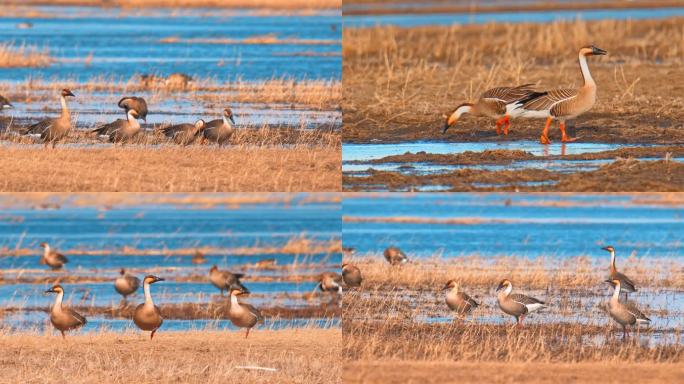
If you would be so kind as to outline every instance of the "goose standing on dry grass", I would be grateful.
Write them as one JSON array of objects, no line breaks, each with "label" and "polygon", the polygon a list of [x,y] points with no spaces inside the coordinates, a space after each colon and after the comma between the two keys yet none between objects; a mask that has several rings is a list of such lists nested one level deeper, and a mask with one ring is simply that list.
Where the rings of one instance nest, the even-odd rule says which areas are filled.
[{"label": "goose standing on dry grass", "polygon": [[137,111],[133,109],[127,109],[127,119],[118,119],[115,121],[92,130],[91,132],[103,136],[108,136],[109,141],[113,143],[123,143],[132,139],[140,132],[141,128],[140,123],[136,120],[139,116]]},{"label": "goose standing on dry grass", "polygon": [[397,247],[389,247],[384,250],[383,254],[385,258],[392,266],[404,264],[409,261],[407,255]]},{"label": "goose standing on dry grass", "polygon": [[70,112],[68,108],[66,98],[76,96],[68,89],[62,89],[60,94],[61,114],[59,118],[46,119],[30,126],[21,133],[26,134],[39,134],[46,147],[50,144],[52,144],[53,149],[57,142],[68,135],[68,134],[71,129],[71,119]]},{"label": "goose standing on dry grass", "polygon": [[13,108],[13,106],[7,98],[1,95],[0,96],[0,110],[5,109]]},{"label": "goose standing on dry grass", "polygon": [[40,260],[40,264],[45,264],[49,266],[53,270],[58,270],[62,268],[69,260],[63,255],[55,250],[51,249],[50,245],[46,242],[40,243],[40,247],[44,249],[44,253]]},{"label": "goose standing on dry grass", "polygon": [[247,329],[245,338],[247,338],[251,329],[258,323],[263,321],[264,319],[260,311],[250,304],[238,302],[237,296],[250,293],[247,289],[241,286],[237,286],[233,287],[230,287],[230,308],[228,313],[228,317],[235,326]]},{"label": "goose standing on dry grass", "polygon": [[146,117],[148,113],[148,109],[147,104],[144,98],[135,96],[126,96],[121,99],[118,103],[119,107],[125,110],[126,114],[131,109],[135,110],[138,114],[139,118],[146,122]]},{"label": "goose standing on dry grass", "polygon": [[610,268],[610,279],[607,281],[612,284],[612,281],[617,280],[621,281],[621,291],[625,293],[625,297],[627,298],[628,293],[637,292],[636,284],[628,277],[622,273],[618,272],[616,268],[616,261],[615,250],[613,246],[607,246],[602,248],[604,250],[610,253],[611,257]]},{"label": "goose standing on dry grass", "polygon": [[84,326],[87,322],[86,318],[75,311],[71,309],[63,307],[64,290],[61,285],[58,284],[44,292],[49,293],[58,293],[55,302],[50,311],[50,320],[54,327],[60,331],[64,339],[65,337],[65,331],[76,329]]},{"label": "goose standing on dry grass", "polygon": [[652,321],[647,317],[638,309],[634,303],[628,302],[620,302],[619,297],[622,282],[618,279],[610,279],[605,281],[614,286],[614,292],[608,304],[608,310],[611,317],[623,327],[623,341],[628,333],[627,326],[636,325],[638,330],[639,324],[648,324]]},{"label": "goose standing on dry grass", "polygon": [[515,317],[517,326],[522,327],[525,316],[530,313],[545,307],[545,303],[537,299],[521,294],[510,294],[513,288],[512,283],[507,279],[503,279],[496,289],[498,302],[500,309],[505,313]]},{"label": "goose standing on dry grass", "polygon": [[235,123],[232,111],[230,108],[225,108],[222,114],[222,119],[218,119],[207,122],[203,131],[204,140],[205,139],[211,142],[217,143],[220,147],[229,141],[234,132],[234,127]]},{"label": "goose standing on dry grass", "polygon": [[205,124],[204,120],[200,119],[193,124],[186,123],[182,124],[174,125],[162,128],[160,130],[164,135],[172,139],[176,143],[180,145],[186,146],[193,143],[202,133],[205,128]]},{"label": "goose standing on dry grass", "polygon": [[449,280],[443,288],[443,290],[448,290],[445,299],[446,304],[452,311],[456,312],[457,316],[462,317],[468,315],[473,310],[479,306],[479,304],[467,294],[459,291],[459,284],[454,280]]},{"label": "goose standing on dry grass", "polygon": [[345,284],[349,287],[360,287],[363,279],[361,272],[359,268],[349,263],[342,263],[342,277]]},{"label": "goose standing on dry grass", "polygon": [[511,119],[522,115],[524,111],[520,107],[524,104],[545,94],[534,90],[532,84],[526,84],[515,87],[499,87],[490,89],[483,93],[475,103],[463,103],[456,107],[450,114],[442,116],[446,119],[442,134],[446,133],[449,128],[455,125],[459,118],[464,114],[471,114],[477,116],[484,116],[496,119],[496,131],[497,135],[501,134],[502,125],[504,135],[508,135]]},{"label": "goose standing on dry grass", "polygon": [[136,292],[140,284],[140,280],[136,277],[127,273],[123,267],[120,271],[120,275],[115,281],[114,287],[117,292],[123,296],[123,300],[126,300],[127,296],[132,294]]},{"label": "goose standing on dry grass", "polygon": [[161,327],[163,320],[160,309],[154,305],[150,291],[150,285],[159,281],[164,281],[165,279],[150,275],[149,275],[144,278],[143,283],[145,298],[145,302],[136,307],[133,318],[135,324],[143,331],[151,331],[150,339],[152,339],[157,329]]},{"label": "goose standing on dry grass", "polygon": [[247,292],[249,291],[245,288],[239,280],[244,277],[244,274],[236,273],[232,273],[228,271],[223,271],[219,270],[217,266],[213,265],[210,269],[209,273],[209,277],[211,282],[215,287],[219,288],[221,292],[221,296],[223,296],[223,290],[230,290],[231,287],[236,287],[242,289]]},{"label": "goose standing on dry grass", "polygon": [[606,55],[608,51],[592,46],[585,46],[580,49],[579,54],[579,65],[584,81],[583,86],[577,89],[556,89],[548,91],[542,96],[533,99],[526,102],[521,109],[524,110],[523,117],[542,118],[546,118],[546,124],[541,134],[540,141],[543,145],[551,143],[548,137],[548,130],[553,120],[558,120],[560,124],[560,128],[562,136],[562,142],[571,142],[576,140],[576,138],[568,138],[566,132],[566,121],[574,118],[590,110],[595,105],[597,87],[590,73],[586,57],[596,55]]}]

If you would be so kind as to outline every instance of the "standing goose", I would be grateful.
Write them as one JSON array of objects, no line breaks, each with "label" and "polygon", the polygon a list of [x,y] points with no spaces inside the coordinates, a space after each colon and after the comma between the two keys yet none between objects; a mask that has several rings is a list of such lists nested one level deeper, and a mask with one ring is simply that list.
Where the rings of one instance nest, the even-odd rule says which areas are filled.
[{"label": "standing goose", "polygon": [[45,291],[45,293],[58,293],[55,302],[50,311],[50,320],[54,327],[60,331],[64,339],[65,337],[65,331],[76,329],[86,324],[87,322],[86,318],[75,311],[71,309],[63,307],[62,303],[64,295],[64,290],[61,285],[57,284],[50,289]]},{"label": "standing goose", "polygon": [[13,108],[13,106],[8,99],[1,95],[0,96],[0,110],[3,109]]},{"label": "standing goose", "polygon": [[120,271],[120,275],[115,281],[114,287],[117,292],[123,296],[123,300],[126,300],[126,297],[136,292],[140,284],[140,280],[136,277],[127,273],[123,267]]},{"label": "standing goose", "polygon": [[614,286],[614,292],[608,304],[608,310],[611,317],[623,327],[623,340],[624,340],[628,331],[627,326],[632,325],[637,325],[637,330],[639,324],[648,324],[652,321],[647,317],[638,309],[634,303],[628,302],[619,302],[619,296],[622,282],[618,279],[605,280],[607,282]]},{"label": "standing goose", "polygon": [[546,307],[545,303],[535,298],[520,294],[510,294],[513,288],[512,283],[507,279],[503,279],[496,290],[498,292],[497,297],[499,306],[503,312],[516,318],[516,324],[518,327],[522,327],[524,318],[527,314],[542,308]]},{"label": "standing goose", "polygon": [[222,119],[218,119],[207,122],[203,131],[204,139],[209,140],[207,141],[218,143],[219,147],[229,141],[234,131],[234,126],[235,124],[232,112],[230,108],[226,108],[223,112]]},{"label": "standing goose", "polygon": [[121,143],[128,141],[134,137],[140,132],[141,126],[137,120],[138,116],[138,112],[133,109],[127,109],[127,119],[118,119],[113,122],[94,129],[91,132],[99,135],[108,136],[111,143]]},{"label": "standing goose", "polygon": [[342,263],[342,277],[345,284],[349,287],[360,287],[363,279],[361,272],[359,268],[349,263]]},{"label": "standing goose", "polygon": [[383,254],[386,260],[393,266],[407,263],[409,261],[407,255],[397,247],[389,247],[385,249]]},{"label": "standing goose", "polygon": [[536,92],[533,88],[533,84],[525,84],[514,87],[499,87],[490,89],[483,93],[475,103],[463,103],[458,106],[448,115],[444,115],[445,123],[442,133],[446,133],[449,128],[454,125],[463,114],[471,114],[475,116],[484,116],[496,119],[496,130],[498,136],[501,132],[501,126],[503,125],[503,131],[504,135],[508,135],[508,130],[510,126],[510,119],[520,116],[525,111],[519,108],[525,103],[544,95],[544,93]]},{"label": "standing goose", "polygon": [[131,109],[135,110],[138,114],[140,119],[144,120],[146,123],[146,117],[148,113],[148,109],[147,104],[144,98],[140,97],[132,96],[131,97],[127,96],[122,98],[118,103],[118,106],[126,111],[126,113]]},{"label": "standing goose", "polygon": [[60,94],[61,110],[61,114],[59,118],[46,119],[30,126],[23,131],[24,134],[39,134],[45,145],[52,144],[53,149],[57,142],[66,136],[71,129],[71,116],[66,101],[66,97],[76,97],[69,89],[63,89]]},{"label": "standing goose", "polygon": [[631,279],[625,275],[617,271],[615,263],[616,261],[615,250],[613,246],[608,246],[601,248],[604,250],[610,252],[611,257],[610,268],[610,279],[608,282],[612,284],[612,280],[619,280],[621,283],[621,291],[625,293],[626,298],[629,293],[637,291],[635,283]]},{"label": "standing goose", "polygon": [[135,324],[143,331],[151,331],[150,338],[152,339],[157,329],[161,327],[163,320],[160,309],[154,305],[150,292],[150,285],[159,281],[164,281],[165,279],[150,275],[149,275],[144,278],[143,283],[145,298],[145,302],[136,307],[133,318]]},{"label": "standing goose", "polygon": [[219,270],[217,266],[213,265],[210,269],[209,273],[209,277],[211,282],[215,287],[219,288],[221,292],[221,296],[223,296],[223,290],[230,290],[231,287],[237,287],[247,292],[249,291],[242,284],[239,279],[243,278],[245,274],[236,273],[232,273],[228,271],[223,271]]},{"label": "standing goose", "polygon": [[445,301],[448,307],[453,311],[455,311],[458,316],[465,316],[480,305],[465,292],[459,292],[459,284],[454,280],[449,280],[443,288],[443,290],[449,290],[446,295]]},{"label": "standing goose", "polygon": [[539,141],[543,144],[549,144],[551,143],[548,137],[548,131],[553,119],[560,121],[560,128],[562,136],[562,142],[571,142],[577,140],[574,138],[568,138],[565,129],[565,124],[567,120],[573,119],[582,114],[590,110],[594,105],[596,101],[596,93],[597,87],[590,73],[588,66],[586,57],[594,55],[606,55],[608,51],[592,46],[584,46],[579,51],[579,63],[584,82],[583,86],[577,89],[556,89],[548,91],[543,95],[528,101],[520,108],[524,110],[523,117],[542,118],[547,118],[546,123]]},{"label": "standing goose", "polygon": [[40,247],[44,248],[44,253],[40,260],[40,264],[45,264],[49,266],[54,270],[58,270],[62,268],[69,260],[62,254],[56,251],[51,249],[50,245],[46,242],[40,243]]},{"label": "standing goose", "polygon": [[250,304],[242,303],[238,302],[237,296],[244,294],[248,294],[249,292],[246,288],[239,286],[230,287],[230,308],[228,313],[228,317],[235,326],[243,328],[247,328],[245,338],[247,338],[252,327],[254,327],[257,323],[262,322],[264,319],[260,311]]},{"label": "standing goose", "polygon": [[186,146],[193,143],[197,137],[201,135],[205,127],[205,123],[201,118],[193,124],[186,123],[182,124],[174,125],[162,128],[160,130],[166,137],[173,139],[174,142],[181,145]]}]

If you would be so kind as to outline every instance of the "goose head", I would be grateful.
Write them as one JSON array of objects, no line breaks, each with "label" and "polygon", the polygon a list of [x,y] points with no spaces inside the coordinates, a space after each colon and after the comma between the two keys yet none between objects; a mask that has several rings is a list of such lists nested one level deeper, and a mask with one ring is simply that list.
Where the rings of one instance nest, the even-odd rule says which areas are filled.
[{"label": "goose head", "polygon": [[120,270],[120,275],[123,276],[125,275],[125,270],[126,269],[122,268]]},{"label": "goose head", "polygon": [[45,291],[45,293],[63,293],[64,291],[61,285],[57,284],[51,288]]},{"label": "goose head", "polygon": [[151,284],[155,283],[159,281],[163,281],[166,279],[151,275],[147,275],[144,279],[144,283],[147,284]]},{"label": "goose head", "polygon": [[215,265],[213,265],[210,269],[210,273],[212,273],[218,270],[218,267]]},{"label": "goose head", "polygon": [[451,289],[458,287],[458,283],[456,281],[452,279],[453,280],[449,280],[442,289],[442,290],[446,290]]},{"label": "goose head", "polygon": [[456,124],[458,120],[462,115],[471,111],[473,104],[471,103],[463,103],[455,108],[451,113],[447,115],[443,115],[445,122],[442,132],[443,134],[446,133],[449,128]]},{"label": "goose head", "polygon": [[223,116],[234,124],[235,124],[232,111],[230,108],[225,108],[223,112]]},{"label": "goose head", "polygon": [[512,283],[507,279],[503,279],[499,284],[496,290],[497,292],[503,289],[507,289],[508,287],[512,287]]},{"label": "goose head", "polygon": [[45,248],[49,246],[47,242],[42,242],[38,245],[42,248]]},{"label": "goose head", "polygon": [[250,292],[247,288],[243,286],[238,286],[234,285],[230,287],[230,294],[236,296],[247,294],[251,293]]},{"label": "goose head", "polygon": [[606,55],[608,52],[602,49],[592,45],[588,46],[585,46],[580,49],[580,54],[584,56],[602,55]]},{"label": "goose head", "polygon": [[65,89],[67,88],[63,89],[62,88],[61,95],[63,97],[75,97],[75,96],[70,89]]},{"label": "goose head", "polygon": [[614,247],[612,246],[605,246],[607,247],[602,247],[601,249],[611,253],[615,252]]}]

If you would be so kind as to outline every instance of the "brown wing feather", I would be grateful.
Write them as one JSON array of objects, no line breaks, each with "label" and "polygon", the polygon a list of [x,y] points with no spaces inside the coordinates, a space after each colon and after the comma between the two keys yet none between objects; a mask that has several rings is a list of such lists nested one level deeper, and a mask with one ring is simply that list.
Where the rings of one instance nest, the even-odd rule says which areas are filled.
[{"label": "brown wing feather", "polygon": [[629,313],[630,313],[638,319],[650,321],[652,320],[647,317],[636,307],[635,303],[631,302],[626,302],[622,303]]},{"label": "brown wing feather", "polygon": [[471,307],[475,308],[475,307],[479,306],[479,303],[478,303],[467,294],[465,293],[459,292],[459,297],[460,295],[461,299],[468,303]]},{"label": "brown wing feather", "polygon": [[531,100],[523,105],[523,108],[529,110],[546,110],[550,109],[555,105],[562,102],[575,97],[578,93],[578,89],[557,89],[546,92],[548,93],[539,97]]},{"label": "brown wing feather", "polygon": [[57,260],[64,263],[68,262],[68,260],[64,255],[60,253],[56,253],[55,256]]},{"label": "brown wing feather", "polygon": [[87,322],[86,318],[75,311],[71,309],[67,308],[63,308],[63,311],[67,312],[67,313],[82,325],[85,325]]},{"label": "brown wing feather", "polygon": [[244,303],[240,303],[241,306],[245,308],[255,317],[256,317],[257,322],[260,322],[264,320],[264,318],[260,311],[256,308],[250,304]]},{"label": "brown wing feather", "polygon": [[516,302],[524,305],[535,304],[543,304],[545,303],[539,300],[525,295],[519,294],[511,294],[512,295],[509,295],[510,299]]}]

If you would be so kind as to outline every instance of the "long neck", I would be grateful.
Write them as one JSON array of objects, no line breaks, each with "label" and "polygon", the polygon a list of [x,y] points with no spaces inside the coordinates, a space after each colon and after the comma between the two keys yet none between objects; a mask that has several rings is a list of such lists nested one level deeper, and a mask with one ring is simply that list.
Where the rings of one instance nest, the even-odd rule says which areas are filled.
[{"label": "long neck", "polygon": [[614,289],[614,292],[612,296],[612,301],[619,301],[620,290],[621,290],[620,286],[620,282],[618,281]]},{"label": "long neck", "polygon": [[66,100],[64,96],[60,96],[60,100],[62,109],[61,113],[61,117],[64,118],[68,119],[70,117],[70,113],[67,105]]},{"label": "long neck", "polygon": [[59,310],[61,310],[64,293],[63,291],[61,292],[59,292],[56,298],[54,307],[52,308]]},{"label": "long neck", "polygon": [[457,294],[458,292],[458,285],[456,285],[452,288],[451,292],[454,294]]},{"label": "long neck", "polygon": [[613,251],[611,251],[611,267],[610,265],[611,271],[615,271],[616,270],[615,261],[616,261],[615,252]]},{"label": "long neck", "polygon": [[132,114],[130,111],[132,111],[131,109],[127,115],[127,120],[130,125],[135,128],[139,128],[140,126],[139,122],[138,121]]},{"label": "long neck", "polygon": [[150,291],[150,284],[146,282],[145,281],[144,286],[145,303],[146,305],[148,304],[153,305],[153,302]]},{"label": "long neck", "polygon": [[46,245],[44,249],[44,256],[46,259],[49,254],[50,252],[50,246],[48,245]]},{"label": "long neck", "polygon": [[509,296],[512,291],[512,284],[509,284],[505,290],[504,292],[505,296]]},{"label": "long neck", "polygon": [[237,296],[235,294],[231,293],[231,307],[239,305],[238,303]]},{"label": "long neck", "polygon": [[579,57],[579,63],[581,71],[584,81],[584,86],[587,87],[595,87],[596,85],[590,73],[586,57],[582,54],[580,54]]},{"label": "long neck", "polygon": [[228,126],[228,127],[232,127],[232,124],[230,120],[224,115],[222,117],[224,124]]}]

